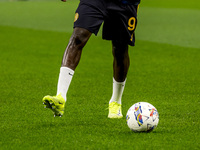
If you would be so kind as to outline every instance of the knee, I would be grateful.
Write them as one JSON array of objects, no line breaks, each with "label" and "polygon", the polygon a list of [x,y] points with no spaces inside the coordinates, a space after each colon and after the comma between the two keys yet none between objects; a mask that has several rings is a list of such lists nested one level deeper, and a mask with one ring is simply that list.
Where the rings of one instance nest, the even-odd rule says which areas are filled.
[{"label": "knee", "polygon": [[75,35],[73,34],[70,39],[69,44],[70,48],[75,49],[82,49],[84,46],[84,41],[83,40],[79,35]]},{"label": "knee", "polygon": [[87,31],[83,29],[75,29],[70,39],[71,46],[75,47],[73,48],[82,49],[84,47],[90,36],[90,33]]}]

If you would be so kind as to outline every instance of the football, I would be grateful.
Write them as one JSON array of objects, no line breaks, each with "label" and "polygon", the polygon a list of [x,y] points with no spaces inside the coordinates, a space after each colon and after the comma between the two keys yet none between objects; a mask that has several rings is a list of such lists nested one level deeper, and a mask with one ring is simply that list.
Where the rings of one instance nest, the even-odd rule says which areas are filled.
[{"label": "football", "polygon": [[153,130],[157,127],[159,120],[159,115],[157,110],[154,106],[149,103],[145,102],[138,102],[131,106],[128,111],[126,117],[127,124],[129,128],[133,131],[138,132],[149,132]]}]

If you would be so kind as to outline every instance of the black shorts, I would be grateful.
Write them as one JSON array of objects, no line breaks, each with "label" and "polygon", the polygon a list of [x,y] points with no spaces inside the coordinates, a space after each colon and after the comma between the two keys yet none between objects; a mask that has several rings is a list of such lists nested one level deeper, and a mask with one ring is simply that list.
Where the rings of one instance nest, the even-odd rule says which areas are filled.
[{"label": "black shorts", "polygon": [[79,27],[84,28],[93,33],[94,33],[96,36],[102,23],[104,22],[103,27],[103,33],[102,35],[103,39],[110,40],[116,40],[125,42],[133,47],[135,43],[135,36],[134,32],[137,24],[137,13],[138,5],[133,5],[123,4],[119,2],[116,0],[81,0],[79,5],[76,11],[74,23],[74,28]]}]

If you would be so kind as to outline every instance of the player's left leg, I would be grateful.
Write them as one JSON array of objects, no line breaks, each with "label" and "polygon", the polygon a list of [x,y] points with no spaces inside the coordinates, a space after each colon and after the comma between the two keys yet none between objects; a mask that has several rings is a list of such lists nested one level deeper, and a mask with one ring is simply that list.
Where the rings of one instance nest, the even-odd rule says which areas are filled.
[{"label": "player's left leg", "polygon": [[60,69],[60,71],[57,89],[57,95],[55,96],[46,96],[43,98],[43,102],[46,107],[51,109],[54,112],[55,116],[62,116],[64,112],[64,108],[65,102],[67,99],[66,94],[67,96],[68,89],[72,80],[73,75],[76,68],[81,58],[82,50],[85,45],[90,37],[92,33],[97,34],[102,23],[104,19],[105,5],[103,0],[102,2],[96,1],[92,1],[93,5],[89,5],[84,1],[80,1],[79,5],[76,11],[74,23],[74,31],[71,37],[68,45],[63,56],[62,65]]},{"label": "player's left leg", "polygon": [[128,44],[118,41],[112,41],[113,51],[113,58],[114,56],[113,65],[113,91],[112,96],[109,102],[109,111],[108,118],[121,118],[123,117],[121,107],[121,100],[124,89],[126,78],[130,63],[128,51]]}]

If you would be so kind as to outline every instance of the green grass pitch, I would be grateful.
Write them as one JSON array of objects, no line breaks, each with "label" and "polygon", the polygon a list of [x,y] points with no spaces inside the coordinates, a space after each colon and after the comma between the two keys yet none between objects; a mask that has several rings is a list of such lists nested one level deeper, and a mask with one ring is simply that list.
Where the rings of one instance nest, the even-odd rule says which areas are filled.
[{"label": "green grass pitch", "polygon": [[122,111],[124,116],[131,105],[139,101],[146,101],[154,105],[158,110],[160,116],[160,120],[157,129],[150,133],[135,133],[130,131],[126,124],[126,119],[112,120],[107,118],[108,111],[107,108],[112,89],[112,64],[111,45],[109,41],[105,41],[101,39],[101,32],[97,37],[92,36],[85,48],[79,65],[75,72],[68,94],[68,100],[66,106],[65,113],[62,118],[54,118],[50,110],[43,109],[42,100],[43,96],[49,94],[55,96],[58,77],[62,56],[71,34],[73,24],[74,12],[79,1],[73,0],[63,3],[58,0],[44,1],[14,1],[0,0],[0,112],[1,116],[0,123],[0,150],[17,149],[51,149],[55,150],[68,149],[70,150],[75,149],[114,149],[118,150],[161,149],[165,150],[172,149],[200,149],[200,51],[200,18],[200,0],[169,0],[165,1],[155,0],[143,0],[140,6],[138,19],[139,20],[136,32],[136,46],[130,49],[131,66],[129,71],[122,101],[123,101]]}]

